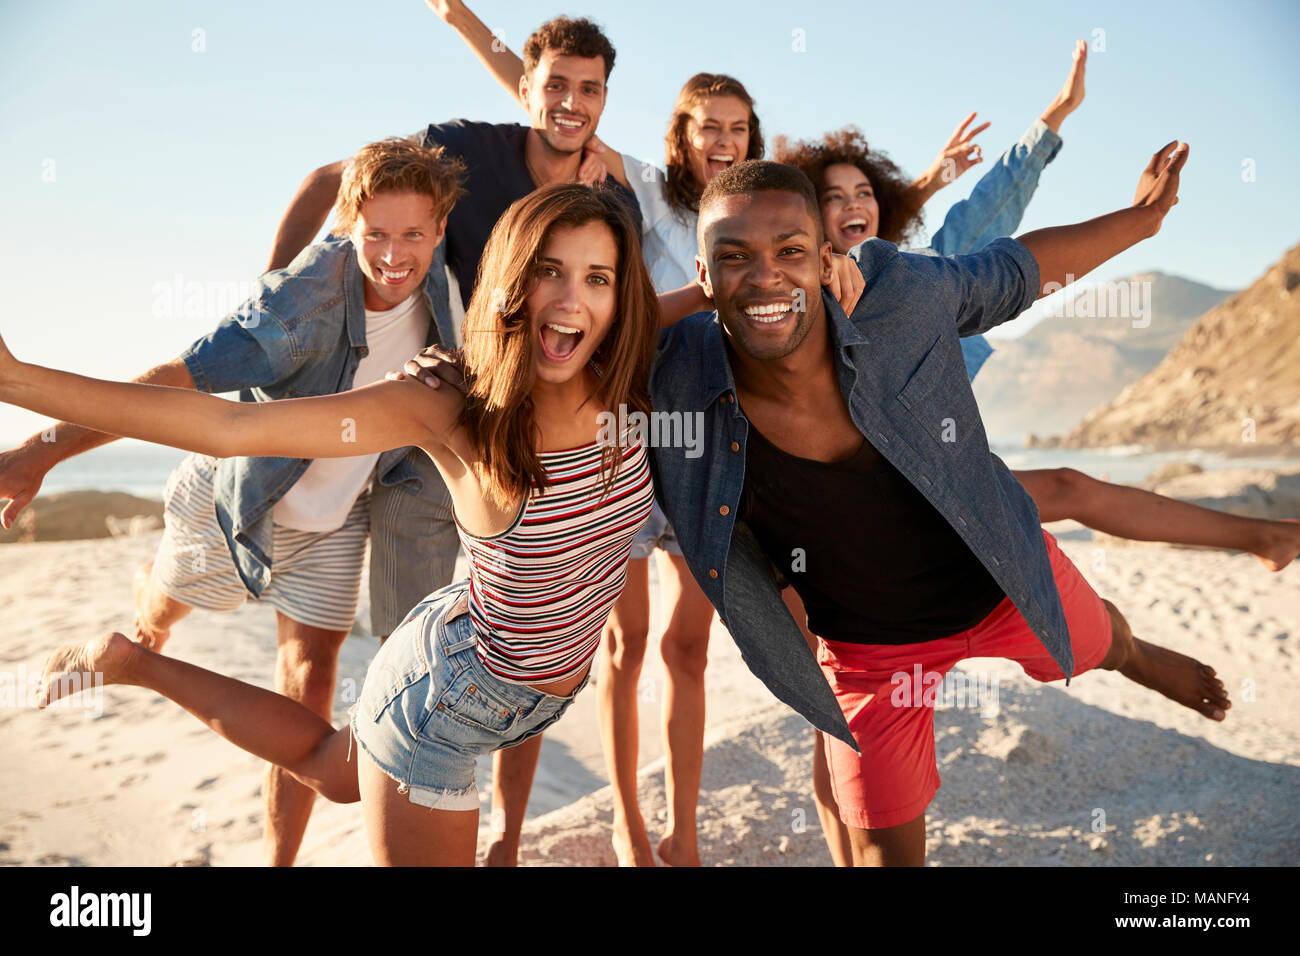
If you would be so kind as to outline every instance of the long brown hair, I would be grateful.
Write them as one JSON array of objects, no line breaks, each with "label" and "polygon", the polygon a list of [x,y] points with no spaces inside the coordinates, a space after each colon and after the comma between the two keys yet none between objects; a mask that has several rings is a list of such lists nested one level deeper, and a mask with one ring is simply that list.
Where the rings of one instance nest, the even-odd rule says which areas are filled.
[{"label": "long brown hair", "polygon": [[754,111],[754,101],[743,85],[733,77],[724,74],[698,73],[687,81],[679,93],[665,139],[666,153],[666,179],[663,189],[665,199],[677,210],[698,211],[699,203],[705,184],[699,181],[690,164],[686,132],[693,108],[709,97],[732,96],[742,101],[749,109],[749,135],[747,152],[743,160],[763,158],[764,143],[758,118]]},{"label": "long brown hair", "polygon": [[[494,226],[482,256],[478,278],[464,323],[464,363],[468,389],[462,421],[480,458],[485,497],[503,509],[532,491],[547,488],[547,477],[536,448],[539,436],[531,394],[534,378],[533,328],[524,303],[538,273],[544,246],[553,229],[603,222],[612,232],[618,251],[615,282],[617,302],[615,319],[592,358],[600,377],[592,398],[601,410],[650,411],[648,376],[660,324],[658,300],[642,259],[638,225],[624,202],[608,187],[563,183],[543,187],[514,203]],[[609,445],[602,456],[607,488],[623,456],[618,446]]]},{"label": "long brown hair", "polygon": [[774,159],[778,162],[799,168],[815,186],[819,200],[825,190],[825,171],[830,165],[847,164],[855,166],[870,181],[879,212],[878,237],[895,244],[914,238],[922,224],[921,210],[910,197],[909,189],[910,181],[898,166],[882,152],[869,147],[862,133],[857,127],[849,126],[826,134],[820,141],[805,140],[792,143],[780,135],[775,142]]}]

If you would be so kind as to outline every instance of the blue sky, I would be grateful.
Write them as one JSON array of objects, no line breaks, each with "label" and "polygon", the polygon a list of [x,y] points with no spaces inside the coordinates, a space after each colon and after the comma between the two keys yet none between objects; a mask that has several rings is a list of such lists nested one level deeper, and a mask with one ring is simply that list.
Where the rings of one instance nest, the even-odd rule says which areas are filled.
[{"label": "blue sky", "polygon": [[[175,282],[203,282],[218,306],[261,272],[280,213],[305,174],[373,139],[458,116],[502,122],[523,117],[456,38],[419,0],[227,2],[5,4],[0,10],[0,198],[9,226],[0,235],[0,276],[9,295],[0,330],[20,358],[123,379],[176,355],[221,317],[171,301]],[[1178,205],[1159,236],[1114,259],[1094,275],[1103,279],[1154,268],[1226,288],[1245,287],[1299,239],[1300,71],[1294,55],[1300,4],[1274,3],[1120,2],[933,2],[926,4],[619,2],[596,0],[563,7],[489,0],[474,7],[515,49],[540,21],[559,12],[586,14],[601,22],[619,51],[600,134],[620,150],[662,161],[664,128],[681,82],[698,70],[732,73],[754,94],[765,131],[805,137],[855,122],[911,174],[921,172],[961,116],[974,109],[994,125],[979,138],[990,160],[1022,132],[1061,86],[1075,38],[1091,43],[1086,103],[1062,128],[1066,146],[1046,173],[1021,229],[1083,220],[1128,203],[1149,153],[1176,136],[1193,147]],[[978,166],[927,206],[927,225],[936,228],[950,204],[968,194],[981,170]],[[40,425],[34,415],[0,407],[0,438],[13,441]]]}]

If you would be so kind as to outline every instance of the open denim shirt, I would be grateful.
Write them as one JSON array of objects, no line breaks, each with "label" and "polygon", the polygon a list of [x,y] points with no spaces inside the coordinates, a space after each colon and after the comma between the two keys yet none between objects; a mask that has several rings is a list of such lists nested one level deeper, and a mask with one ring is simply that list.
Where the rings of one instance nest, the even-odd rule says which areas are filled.
[{"label": "open denim shirt", "polygon": [[[1043,168],[1055,158],[1062,146],[1062,139],[1039,118],[1035,120],[1018,141],[1006,150],[977,183],[969,198],[952,205],[942,226],[934,235],[927,250],[918,250],[921,254],[958,255],[978,251],[999,237],[1009,236],[1018,229],[1025,210],[1037,187]],[[961,346],[968,377],[971,381],[993,350],[981,334],[962,338]]]},{"label": "open denim shirt", "polygon": [[[363,278],[351,240],[330,240],[307,248],[285,269],[264,273],[253,296],[208,335],[193,344],[181,355],[197,389],[214,393],[238,391],[240,401],[261,401],[333,394],[351,389],[359,360],[367,354]],[[251,595],[259,596],[270,580],[272,561],[272,509],[306,470],[311,460],[268,457],[238,457],[219,460],[214,480],[215,511],[240,576]],[[421,290],[432,321],[426,345],[455,343],[449,307],[444,250],[441,243]],[[383,452],[377,464],[378,479],[385,485],[421,480],[406,459],[410,447]]]},{"label": "open denim shirt", "polygon": [[[894,245],[874,238],[850,250],[865,278],[865,288],[851,318],[824,289],[823,297],[841,391],[853,421],[864,436],[944,516],[1008,596],[1066,676],[1075,669],[1067,628],[1034,502],[998,457],[991,453],[965,369],[958,336],[973,335],[1015,318],[1034,301],[1040,280],[1036,259],[1020,242],[1004,237],[977,254],[949,258],[900,253]],[[736,519],[744,480],[748,423],[740,407],[717,312],[696,314],[663,331],[650,382],[655,411],[703,413],[702,454],[691,458],[682,447],[654,448],[655,483],[660,502],[673,526],[690,569],[730,631],[751,671],[778,697],[824,731],[856,748],[835,697],[779,594],[770,564],[749,527]],[[845,533],[856,532],[851,515],[845,517]]]}]

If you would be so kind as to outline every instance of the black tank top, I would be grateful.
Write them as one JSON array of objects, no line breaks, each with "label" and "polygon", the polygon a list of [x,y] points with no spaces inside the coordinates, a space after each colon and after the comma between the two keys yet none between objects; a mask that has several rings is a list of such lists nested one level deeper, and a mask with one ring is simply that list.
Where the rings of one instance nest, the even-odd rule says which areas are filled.
[{"label": "black tank top", "polygon": [[793,456],[772,445],[750,424],[746,452],[746,469],[739,516],[752,528],[772,564],[800,595],[807,609],[809,630],[827,640],[869,644],[906,644],[938,639],[966,630],[983,620],[1005,597],[1001,589],[944,517],[866,439],[852,457],[839,462],[825,463]]}]

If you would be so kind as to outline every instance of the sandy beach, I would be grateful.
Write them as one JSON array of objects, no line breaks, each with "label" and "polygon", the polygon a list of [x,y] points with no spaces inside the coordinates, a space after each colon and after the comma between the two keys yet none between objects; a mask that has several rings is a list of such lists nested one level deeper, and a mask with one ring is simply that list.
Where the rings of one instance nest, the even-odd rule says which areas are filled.
[{"label": "sandy beach", "polygon": [[[1112,673],[1089,673],[1065,685],[1037,685],[1008,661],[970,660],[960,668],[996,691],[979,706],[945,706],[936,713],[937,756],[943,784],[927,815],[929,865],[1293,865],[1300,853],[1300,731],[1296,640],[1300,639],[1300,568],[1272,575],[1248,555],[1161,547],[1098,546],[1087,530],[1064,522],[1051,529],[1100,594],[1120,605],[1138,636],[1200,658],[1216,667],[1235,703],[1225,723],[1216,724]],[[209,731],[174,704],[139,688],[111,687],[81,695],[81,704],[38,712],[27,706],[23,684],[53,647],[131,623],[130,575],[152,553],[159,533],[155,531],[100,540],[9,545],[0,550],[0,658],[8,692],[0,717],[0,863],[36,865],[257,865],[261,859],[263,764]],[[708,675],[709,712],[700,814],[701,857],[707,865],[830,865],[811,798],[811,729],[750,676],[728,634],[714,621]],[[526,865],[611,865],[611,801],[596,722],[596,694],[588,689],[546,739],[520,857]],[[232,615],[196,613],[176,627],[169,654],[268,687],[275,653],[272,611],[248,605]],[[299,859],[300,865],[369,865],[361,807],[318,801]],[[651,839],[658,841],[665,813],[659,708],[663,667],[650,653],[641,692],[641,800]],[[356,634],[343,646],[334,721],[342,722],[378,642]],[[489,763],[480,761],[482,848],[487,843]]]}]

